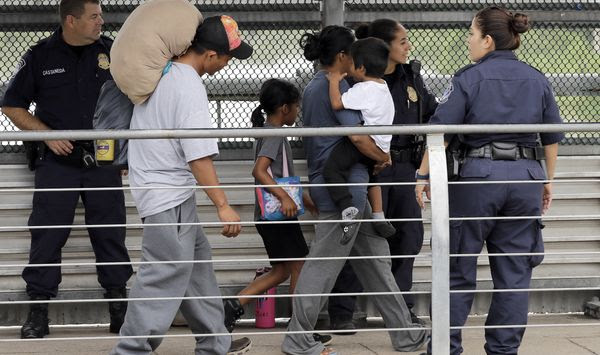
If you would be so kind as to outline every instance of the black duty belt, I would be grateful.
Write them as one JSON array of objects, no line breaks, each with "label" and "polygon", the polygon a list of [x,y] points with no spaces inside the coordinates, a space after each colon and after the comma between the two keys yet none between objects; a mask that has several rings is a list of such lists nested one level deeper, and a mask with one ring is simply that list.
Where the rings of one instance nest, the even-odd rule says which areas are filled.
[{"label": "black duty belt", "polygon": [[401,149],[390,149],[390,155],[393,162],[410,162],[412,161],[413,153],[413,149],[411,148],[403,148]]},{"label": "black duty belt", "polygon": [[465,156],[475,158],[486,158],[494,160],[517,160],[522,159],[537,160],[541,160],[545,159],[545,156],[543,147],[537,147],[535,148],[519,146],[514,143],[494,142],[478,148],[467,149]]}]

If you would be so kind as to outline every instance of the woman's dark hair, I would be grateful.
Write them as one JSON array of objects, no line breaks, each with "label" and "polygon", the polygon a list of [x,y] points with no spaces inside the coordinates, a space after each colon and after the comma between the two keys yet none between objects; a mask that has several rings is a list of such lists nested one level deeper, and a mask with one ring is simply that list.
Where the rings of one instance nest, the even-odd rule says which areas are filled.
[{"label": "woman's dark hair", "polygon": [[369,37],[373,37],[378,38],[384,41],[388,44],[391,44],[395,37],[398,30],[399,23],[397,21],[390,19],[379,19],[367,24],[362,24],[357,27],[355,31],[355,35],[357,39],[363,39]]},{"label": "woman's dark hair", "polygon": [[260,104],[252,113],[251,117],[252,127],[264,127],[265,118],[263,114],[263,110],[267,114],[272,114],[276,112],[278,108],[286,104],[290,105],[299,102],[300,98],[300,92],[296,86],[287,81],[279,79],[269,79],[262,84],[259,99]]},{"label": "woman's dark hair", "polygon": [[527,32],[530,28],[530,23],[527,15],[520,13],[513,13],[503,8],[495,6],[490,6],[479,11],[475,17],[475,21],[483,36],[489,35],[494,41],[496,50],[514,50],[520,47],[520,34]]},{"label": "woman's dark hair", "polygon": [[320,63],[325,66],[329,66],[334,63],[336,55],[341,52],[349,53],[350,46],[355,40],[354,35],[350,29],[343,26],[332,25],[324,27],[320,33],[305,33],[300,40],[300,45],[304,51],[304,55],[307,60],[313,61],[318,59]]}]

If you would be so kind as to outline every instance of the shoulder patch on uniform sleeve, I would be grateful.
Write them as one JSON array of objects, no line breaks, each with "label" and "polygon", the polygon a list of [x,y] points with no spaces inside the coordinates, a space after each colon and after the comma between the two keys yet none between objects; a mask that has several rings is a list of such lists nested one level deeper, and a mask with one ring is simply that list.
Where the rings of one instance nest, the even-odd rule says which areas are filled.
[{"label": "shoulder patch on uniform sleeve", "polygon": [[27,64],[25,59],[23,58],[21,59],[20,59],[15,68],[12,76],[14,77],[23,67]]},{"label": "shoulder patch on uniform sleeve", "polygon": [[450,96],[454,90],[453,82],[451,81],[449,85],[442,96],[440,98],[436,98],[436,100],[438,103],[439,104],[443,104],[447,102]]},{"label": "shoulder patch on uniform sleeve", "polygon": [[27,62],[24,55],[19,61],[18,61],[12,74],[9,79],[9,80],[16,76],[27,64]]}]

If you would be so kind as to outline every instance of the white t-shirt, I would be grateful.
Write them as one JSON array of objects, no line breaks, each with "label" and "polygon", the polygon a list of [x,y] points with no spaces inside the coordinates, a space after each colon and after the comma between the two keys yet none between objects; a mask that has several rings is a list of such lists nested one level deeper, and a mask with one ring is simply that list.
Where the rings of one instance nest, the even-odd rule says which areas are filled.
[{"label": "white t-shirt", "polygon": [[[162,77],[155,91],[145,103],[135,106],[130,127],[132,129],[182,129],[211,128],[211,119],[206,91],[202,79],[191,66],[174,62],[169,72]],[[128,153],[129,167],[129,182],[132,187],[163,186],[195,186],[197,183],[187,162],[210,156],[216,156],[218,152],[217,139],[148,139],[130,140]],[[193,195],[195,190],[191,189],[155,189],[131,190],[139,213],[142,218],[156,214],[177,206],[184,202]]]},{"label": "white t-shirt", "polygon": [[[393,125],[395,110],[392,96],[386,83],[379,83],[372,81],[366,81],[362,82],[358,82],[342,95],[342,102],[345,109],[360,110],[364,121],[364,125]],[[385,152],[389,152],[392,135],[372,135],[372,137],[378,147]]]}]

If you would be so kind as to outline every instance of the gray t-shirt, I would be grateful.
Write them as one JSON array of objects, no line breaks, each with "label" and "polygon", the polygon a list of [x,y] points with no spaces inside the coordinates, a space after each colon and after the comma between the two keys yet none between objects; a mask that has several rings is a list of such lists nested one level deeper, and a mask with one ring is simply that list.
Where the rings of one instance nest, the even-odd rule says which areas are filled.
[{"label": "gray t-shirt", "polygon": [[[206,91],[201,78],[191,66],[174,62],[169,72],[163,76],[151,97],[143,104],[135,105],[130,128],[135,129],[188,129],[211,128],[212,124]],[[145,187],[154,186],[167,187],[196,186],[197,182],[191,171],[188,162],[205,157],[212,157],[218,154],[217,139],[150,139],[130,140],[128,153],[129,167],[129,182],[131,187]],[[195,189],[155,189],[131,190],[139,213],[142,218],[156,214],[177,206],[184,202],[194,194]]]},{"label": "gray t-shirt", "polygon": [[[329,96],[329,84],[325,71],[319,71],[306,87],[303,94],[302,110],[304,126],[309,127],[323,127],[343,125],[348,126],[356,126],[361,124],[362,120],[359,111],[347,110],[333,111]],[[322,136],[318,137],[307,137],[303,139],[306,153],[309,172],[309,180],[311,184],[321,184],[325,183],[322,173],[325,163],[334,146],[339,143],[343,136]],[[310,187],[310,194],[319,211],[334,212],[338,210],[325,187]],[[367,183],[369,179],[367,168],[364,164],[357,164],[350,171],[348,183]],[[349,190],[353,196],[354,205],[360,209],[366,204],[366,186],[350,186]],[[343,79],[340,83],[340,91],[344,94],[349,88],[348,83]]]},{"label": "gray t-shirt", "polygon": [[[288,166],[289,176],[294,176],[293,160],[291,147],[287,138],[285,137],[264,137],[256,140],[255,145],[255,160],[259,157],[266,157],[272,160],[270,167],[274,178],[279,178],[283,177],[283,152],[282,147],[285,146]],[[255,201],[255,212],[254,216],[256,221],[260,219],[260,208]],[[267,122],[264,127],[272,127]],[[256,185],[261,183],[255,180]]]}]

